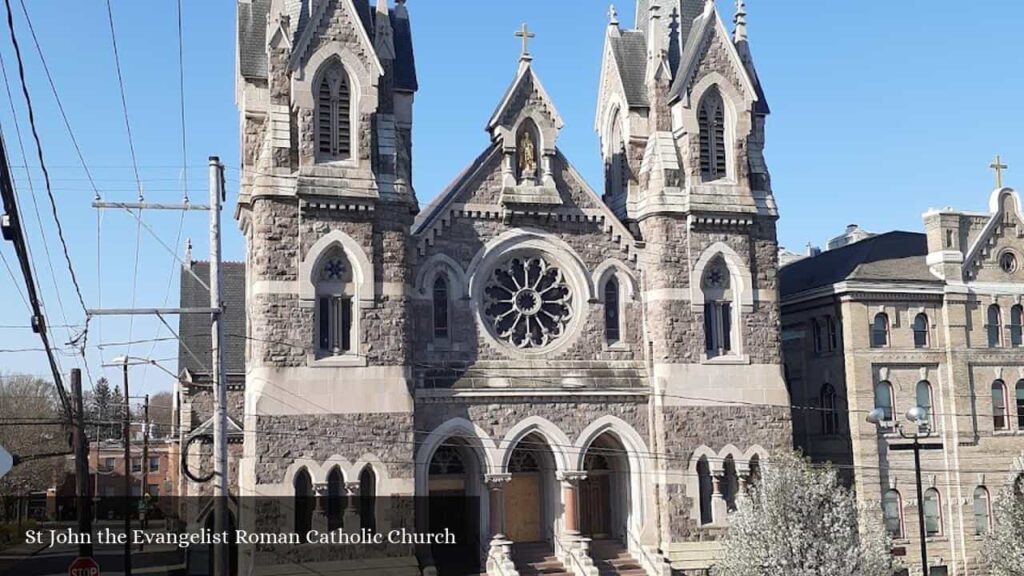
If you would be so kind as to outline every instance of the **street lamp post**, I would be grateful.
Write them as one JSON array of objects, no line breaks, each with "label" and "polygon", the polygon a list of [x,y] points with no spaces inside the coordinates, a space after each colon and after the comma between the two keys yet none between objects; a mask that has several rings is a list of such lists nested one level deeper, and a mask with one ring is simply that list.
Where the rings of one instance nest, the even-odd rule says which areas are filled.
[{"label": "street lamp post", "polygon": [[[906,413],[907,420],[916,425],[916,431],[909,435],[897,420],[891,422],[902,438],[912,440],[912,445],[894,445],[889,448],[896,451],[909,450],[914,451],[914,456],[918,510],[918,517],[922,571],[925,576],[929,575],[924,507],[920,453],[922,449],[942,449],[942,443],[922,443],[921,440],[930,437],[932,431],[928,411],[920,406],[915,406]],[[869,413],[866,419],[869,423],[879,426],[888,421],[886,411],[881,408],[876,408]]]}]

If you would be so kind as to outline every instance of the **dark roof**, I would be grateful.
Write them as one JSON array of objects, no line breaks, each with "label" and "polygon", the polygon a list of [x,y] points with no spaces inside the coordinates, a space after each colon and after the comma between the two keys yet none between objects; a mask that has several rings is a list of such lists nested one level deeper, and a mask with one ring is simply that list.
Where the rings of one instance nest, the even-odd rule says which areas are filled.
[{"label": "dark roof", "polygon": [[270,0],[254,0],[250,3],[239,2],[237,6],[239,72],[245,78],[267,78],[268,68],[266,49],[266,30],[267,14],[269,10]]},{"label": "dark roof", "polygon": [[612,53],[615,59],[625,92],[626,101],[629,106],[636,106],[645,107],[649,105],[645,80],[647,52],[645,33],[640,31],[623,31],[619,37],[610,37]]},{"label": "dark roof", "polygon": [[924,234],[900,231],[895,231],[875,236],[813,257],[799,260],[780,269],[780,292],[783,299],[805,291],[838,283],[848,280],[871,281],[891,281],[941,283],[929,270],[925,260],[928,253],[927,240]]},{"label": "dark roof", "polygon": [[[239,69],[242,76],[249,79],[266,79],[268,72],[266,26],[271,0],[252,0],[238,3],[238,49]],[[410,22],[408,18],[399,18],[392,9],[389,16],[392,28],[395,51],[395,88],[404,91],[416,91],[418,87]],[[286,6],[293,31],[291,41],[296,42],[310,21],[309,2],[295,0]],[[354,4],[363,27],[372,40],[375,32],[374,25],[375,12],[366,0],[355,0]]]},{"label": "dark roof", "polygon": [[[222,300],[225,310],[224,344],[225,348],[225,373],[245,373],[246,295],[245,263],[225,262],[222,267]],[[180,315],[179,324],[179,350],[178,362],[179,370],[187,369],[191,374],[208,376],[211,362],[211,320],[208,315]],[[186,270],[182,270],[180,286],[180,307],[185,308],[206,308],[210,306],[209,291]],[[207,284],[209,280],[209,262],[193,262],[192,271]],[[189,350],[197,356],[201,363],[190,354]]]}]

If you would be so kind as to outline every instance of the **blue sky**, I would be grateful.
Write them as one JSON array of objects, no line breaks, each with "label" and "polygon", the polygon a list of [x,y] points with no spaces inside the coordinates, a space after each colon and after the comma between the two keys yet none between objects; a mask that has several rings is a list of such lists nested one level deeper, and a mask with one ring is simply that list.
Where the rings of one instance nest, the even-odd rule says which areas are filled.
[{"label": "blue sky", "polygon": [[[798,250],[808,241],[821,244],[852,222],[874,231],[922,229],[920,215],[931,206],[984,210],[995,179],[987,166],[998,152],[1010,166],[1006,182],[1013,186],[1024,167],[1024,116],[1021,111],[1024,4],[1011,0],[987,0],[984,9],[953,0],[826,2],[807,0],[748,0],[750,37],[757,66],[772,107],[766,152],[782,217],[779,227],[780,244]],[[423,206],[488,143],[483,125],[514,74],[519,45],[512,32],[525,20],[538,35],[531,45],[537,70],[566,122],[558,144],[596,189],[602,189],[600,159],[593,121],[608,3],[599,0],[490,2],[409,0],[421,88],[415,104],[415,186]],[[176,4],[173,0],[112,1],[134,145],[147,200],[180,201],[184,163],[192,198],[206,198],[206,158],[218,154],[228,166],[229,209],[225,211],[225,256],[242,259],[242,240],[232,219],[238,176],[238,118],[234,103],[234,1],[183,0],[187,161],[182,161]],[[94,194],[63,127],[17,1],[15,18],[47,162],[73,260],[88,306],[157,306],[177,300],[178,267],[156,240],[143,229],[136,272],[136,222],[124,213],[104,213],[97,251],[97,214],[89,206]],[[104,199],[131,200],[137,195],[114,64],[105,1],[28,0],[27,5],[67,114]],[[10,42],[4,30],[0,43],[30,168],[21,155],[6,92],[0,92],[0,115],[46,308],[51,325],[83,322],[60,251],[28,129]],[[28,312],[6,270],[0,271],[0,371],[48,373],[43,353],[6,351],[38,347],[38,339],[28,329]],[[94,321],[89,334],[88,359],[92,375],[120,376],[99,366],[127,349],[97,344],[156,338],[160,324],[151,318]],[[173,372],[177,345],[166,341],[132,345],[130,354],[162,359]],[[166,244],[174,244],[180,226],[177,214],[146,214],[145,220]],[[180,237],[193,237],[196,256],[207,254],[205,216],[187,216]],[[156,370],[137,368],[132,377],[139,392],[169,388],[170,378]],[[632,1],[618,5],[623,26],[633,22]],[[30,197],[30,175],[42,222],[42,237]],[[66,350],[60,359],[65,370],[81,363]],[[731,20],[732,2],[718,2],[727,20]],[[51,275],[43,243],[45,235],[55,275]],[[9,262],[15,261],[9,243],[0,247]],[[55,336],[66,342],[69,332],[59,327]]]}]

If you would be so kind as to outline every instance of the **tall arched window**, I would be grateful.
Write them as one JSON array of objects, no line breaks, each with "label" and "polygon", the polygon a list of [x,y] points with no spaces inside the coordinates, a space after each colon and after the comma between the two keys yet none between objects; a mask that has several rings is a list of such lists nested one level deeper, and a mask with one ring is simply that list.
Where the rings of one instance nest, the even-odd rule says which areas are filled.
[{"label": "tall arched window", "polygon": [[1011,321],[1010,328],[1011,346],[1016,347],[1021,347],[1024,343],[1024,306],[1016,305],[1011,308]]},{"label": "tall arched window", "polygon": [[1024,379],[1017,381],[1015,389],[1015,401],[1017,416],[1018,430],[1024,431]]},{"label": "tall arched window", "polygon": [[316,101],[316,121],[317,149],[321,155],[334,159],[347,159],[351,157],[351,88],[347,73],[339,60],[334,59],[320,72]]},{"label": "tall arched window", "polygon": [[447,278],[443,274],[439,274],[434,282],[432,294],[433,298],[432,305],[433,333],[435,339],[442,340],[448,339],[450,334],[449,327],[450,320],[449,309],[449,287]]},{"label": "tall arched window", "polygon": [[704,317],[706,348],[708,358],[732,354],[733,349],[733,334],[734,330],[733,313],[733,294],[730,273],[722,257],[717,257],[709,264],[702,281],[702,287],[705,299]]},{"label": "tall arched window", "polygon": [[724,102],[720,93],[717,88],[712,88],[703,98],[699,106],[698,113],[701,170],[704,180],[710,181],[727,177],[727,151]]},{"label": "tall arched window", "polygon": [[879,313],[874,316],[871,331],[871,347],[876,348],[883,348],[889,346],[889,319],[887,314],[883,313]]},{"label": "tall arched window", "polygon": [[706,457],[701,457],[698,461],[697,466],[697,470],[699,489],[699,509],[700,523],[704,525],[713,523],[712,503],[713,485],[709,464]]},{"label": "tall arched window", "polygon": [[934,416],[932,394],[932,387],[928,381],[922,380],[916,385],[916,405],[924,409],[929,426],[934,426],[935,421]]},{"label": "tall arched window", "polygon": [[929,348],[929,320],[927,315],[923,313],[919,313],[915,318],[913,325],[914,342],[915,348]]},{"label": "tall arched window", "polygon": [[376,532],[376,475],[371,466],[366,466],[361,472],[359,476],[359,506],[361,527],[372,532]]},{"label": "tall arched window", "polygon": [[759,455],[755,454],[751,456],[749,463],[749,475],[748,486],[753,487],[759,485],[761,478],[761,473],[760,460]]},{"label": "tall arched window", "polygon": [[307,470],[303,468],[296,475],[294,481],[294,530],[296,534],[305,535],[312,527],[312,516],[314,508],[314,498],[311,479]]},{"label": "tall arched window", "polygon": [[982,535],[988,533],[991,528],[991,507],[988,489],[983,486],[978,486],[974,492],[973,502],[975,525],[975,535]]},{"label": "tall arched window", "polygon": [[1009,426],[1009,416],[1007,412],[1006,389],[1005,383],[1001,380],[996,380],[992,385],[991,392],[993,415],[993,424],[995,430],[1006,430]]},{"label": "tall arched window", "polygon": [[629,169],[626,145],[622,134],[620,113],[617,108],[613,116],[609,138],[609,145],[610,155],[607,160],[607,186],[606,190],[610,201],[614,202],[622,197],[628,191]]},{"label": "tall arched window", "polygon": [[875,408],[883,410],[883,420],[886,422],[893,422],[894,406],[893,389],[891,384],[887,381],[881,381],[875,387],[874,394]]},{"label": "tall arched window", "polygon": [[903,538],[903,522],[902,499],[900,493],[896,490],[888,490],[883,497],[883,510],[885,526],[891,537],[895,539]]},{"label": "tall arched window", "polygon": [[822,389],[821,394],[822,420],[822,433],[825,435],[837,435],[839,428],[839,414],[837,406],[837,396],[834,387],[829,384],[825,384]]},{"label": "tall arched window", "polygon": [[941,499],[938,490],[934,488],[930,488],[924,492],[923,503],[923,510],[925,522],[925,531],[927,537],[941,535],[942,531],[942,520]]},{"label": "tall arched window", "polygon": [[1000,347],[1002,344],[1002,335],[1001,312],[999,305],[992,304],[988,307],[987,314],[987,334],[988,346],[991,348]]},{"label": "tall arched window", "polygon": [[332,531],[343,527],[343,514],[345,506],[344,481],[343,475],[339,467],[333,468],[328,476],[327,489],[327,506],[326,506],[328,525],[328,529]]},{"label": "tall arched window", "polygon": [[352,296],[354,292],[351,269],[343,251],[336,246],[322,258],[316,272],[317,324],[317,340],[319,354],[323,356],[337,356],[351,352],[354,328]]},{"label": "tall arched window", "polygon": [[613,276],[606,282],[604,289],[605,334],[606,341],[610,344],[618,343],[621,338],[620,313],[620,292],[618,279]]},{"label": "tall arched window", "polygon": [[723,476],[721,489],[726,502],[727,510],[734,511],[737,509],[737,498],[739,490],[739,481],[734,458],[730,455],[725,458],[723,465]]}]

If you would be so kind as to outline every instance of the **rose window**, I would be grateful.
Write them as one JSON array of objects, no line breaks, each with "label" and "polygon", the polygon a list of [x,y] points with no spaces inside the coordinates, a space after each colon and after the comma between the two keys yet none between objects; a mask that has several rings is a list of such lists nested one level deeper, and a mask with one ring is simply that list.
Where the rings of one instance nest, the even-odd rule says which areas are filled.
[{"label": "rose window", "polygon": [[572,318],[572,294],[562,271],[539,256],[510,258],[496,267],[484,289],[484,317],[498,338],[520,349],[541,348],[560,338],[565,332],[566,326]]}]

